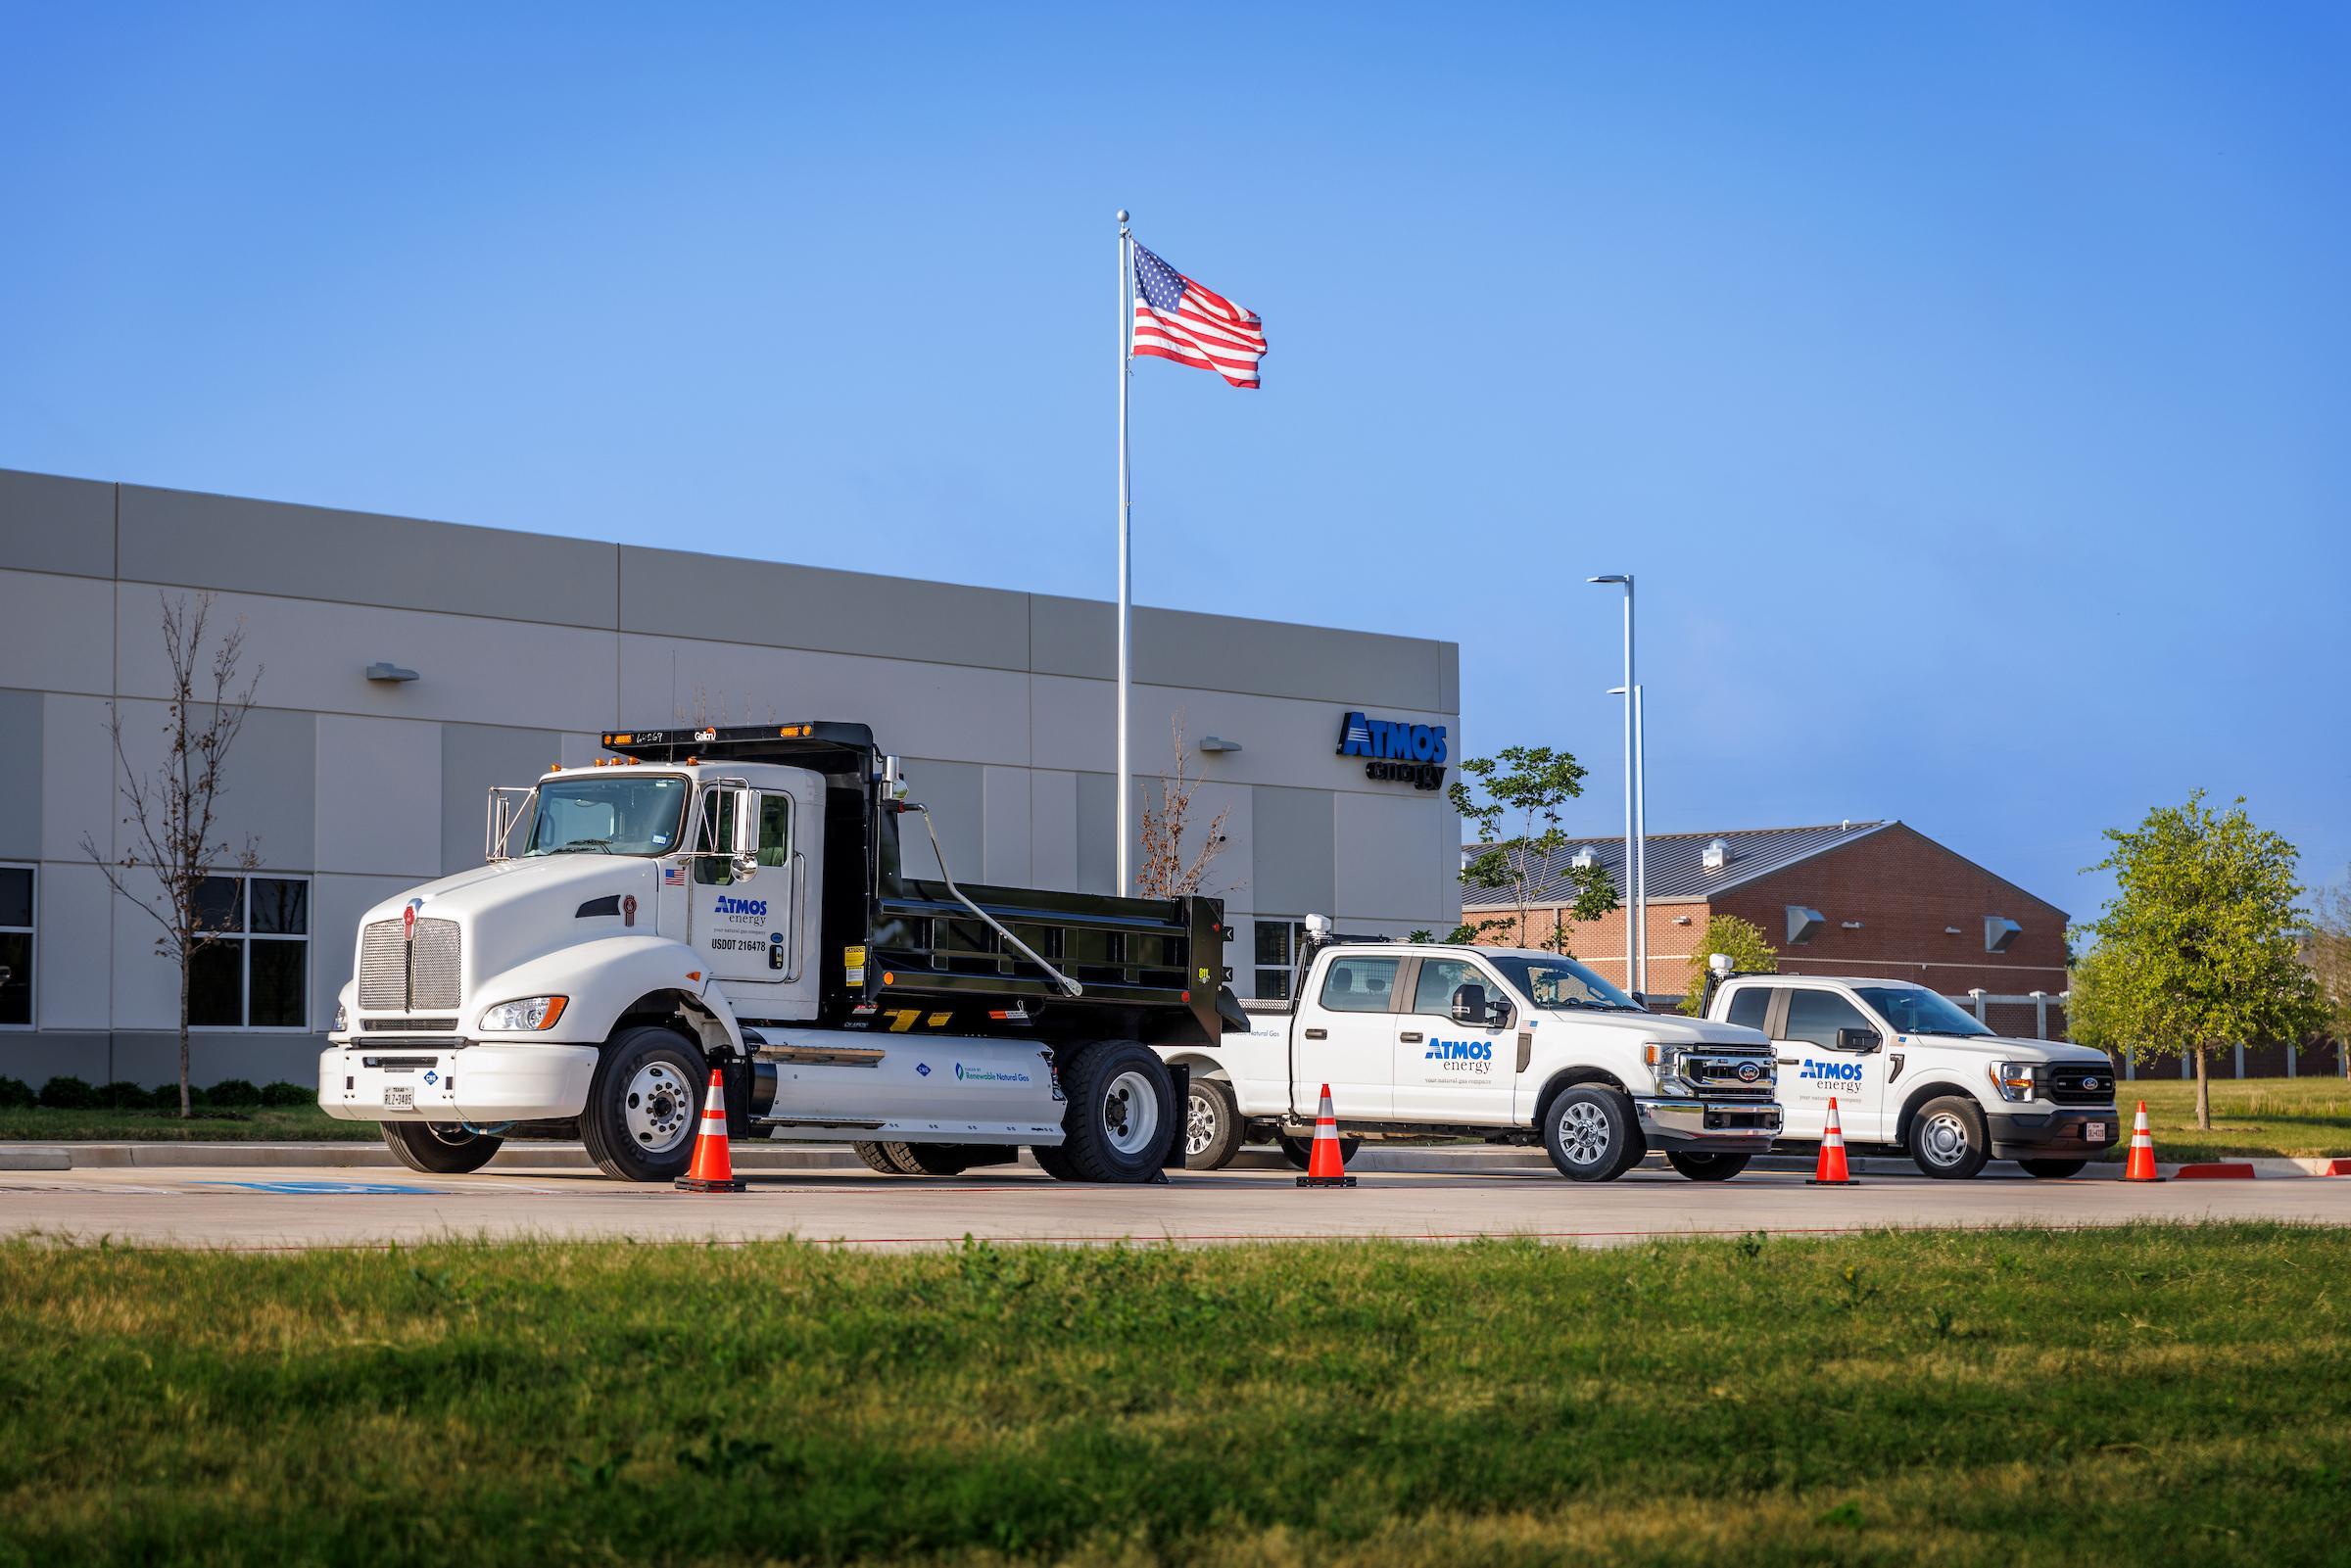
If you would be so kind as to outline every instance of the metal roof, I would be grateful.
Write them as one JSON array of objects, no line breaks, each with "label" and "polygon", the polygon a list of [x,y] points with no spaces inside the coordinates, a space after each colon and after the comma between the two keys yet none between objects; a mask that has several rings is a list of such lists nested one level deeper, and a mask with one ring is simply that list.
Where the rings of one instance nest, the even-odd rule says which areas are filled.
[{"label": "metal roof", "polygon": [[[1701,900],[1897,824],[1873,820],[1837,825],[1650,835],[1647,840],[1647,898],[1653,903]],[[1587,847],[1621,898],[1626,896],[1622,872],[1623,838],[1572,839],[1539,869],[1533,901],[1544,904],[1571,902],[1576,890],[1570,877],[1573,859]],[[1501,890],[1464,887],[1463,908],[1486,911],[1515,906]],[[1704,864],[1706,847],[1716,839],[1724,840],[1729,852],[1720,871],[1709,871]],[[1464,858],[1481,852],[1479,844],[1463,844]]]}]

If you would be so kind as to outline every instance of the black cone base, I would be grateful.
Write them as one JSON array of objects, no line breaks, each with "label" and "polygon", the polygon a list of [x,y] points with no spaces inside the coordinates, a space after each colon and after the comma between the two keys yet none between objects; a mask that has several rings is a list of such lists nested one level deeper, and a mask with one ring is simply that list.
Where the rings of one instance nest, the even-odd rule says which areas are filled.
[{"label": "black cone base", "polygon": [[1357,1186],[1357,1178],[1352,1176],[1320,1177],[1303,1175],[1296,1178],[1296,1185],[1300,1187],[1313,1187],[1351,1188]]},{"label": "black cone base", "polygon": [[739,1179],[713,1180],[682,1176],[675,1181],[676,1190],[700,1193],[743,1192],[747,1190],[746,1183]]}]

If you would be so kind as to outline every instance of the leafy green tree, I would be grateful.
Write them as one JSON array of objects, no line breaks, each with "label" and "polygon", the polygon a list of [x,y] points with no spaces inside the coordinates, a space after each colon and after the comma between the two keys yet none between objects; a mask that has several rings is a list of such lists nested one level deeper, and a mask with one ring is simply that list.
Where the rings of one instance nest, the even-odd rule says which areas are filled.
[{"label": "leafy green tree", "polygon": [[1693,1017],[1702,1015],[1707,962],[1711,954],[1722,953],[1732,957],[1734,971],[1742,973],[1777,973],[1776,949],[1769,945],[1762,927],[1737,917],[1717,914],[1709,918],[1691,967],[1691,974],[1681,1011]]},{"label": "leafy green tree", "polygon": [[2137,1060],[2172,1051],[2187,1051],[2195,1062],[2197,1126],[2211,1127],[2207,1052],[2220,1046],[2262,1039],[2296,1039],[2322,1023],[2326,1013],[2317,980],[2300,956],[2308,915],[2297,906],[2296,848],[2280,835],[2253,825],[2239,800],[2223,816],[2206,809],[2201,789],[2180,807],[2156,807],[2135,830],[2108,829],[2110,852],[2095,868],[2114,873],[2119,892],[2082,933],[2096,942],[2074,971],[2068,1025],[2077,1040]]},{"label": "leafy green tree", "polygon": [[[1570,842],[1560,824],[1560,807],[1581,795],[1586,770],[1570,753],[1544,746],[1512,746],[1492,757],[1464,759],[1448,796],[1460,816],[1474,825],[1477,849],[1460,875],[1465,888],[1507,892],[1516,912],[1515,922],[1505,916],[1484,917],[1457,927],[1450,940],[1474,943],[1494,930],[1510,930],[1517,943],[1531,942],[1533,911],[1551,860]],[[1577,921],[1595,920],[1619,907],[1616,891],[1605,873],[1593,867],[1570,869],[1568,876],[1576,890],[1569,911]],[[1555,919],[1552,930],[1536,945],[1568,955],[1569,933],[1565,924]]]}]

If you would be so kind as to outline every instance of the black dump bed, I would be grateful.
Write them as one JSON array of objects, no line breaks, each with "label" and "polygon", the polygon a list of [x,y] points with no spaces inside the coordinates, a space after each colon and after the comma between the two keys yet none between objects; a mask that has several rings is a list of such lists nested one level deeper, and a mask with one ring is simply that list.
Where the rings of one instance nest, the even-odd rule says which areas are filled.
[{"label": "black dump bed", "polygon": [[[1224,983],[1223,900],[1201,894],[1156,899],[975,884],[956,878],[960,891],[1082,989],[1075,998],[957,900],[944,882],[900,875],[900,829],[924,842],[925,825],[908,803],[886,798],[881,758],[867,725],[806,721],[792,724],[613,732],[602,736],[605,749],[640,760],[766,763],[810,769],[828,781],[823,887],[809,889],[820,913],[821,1022],[840,1027],[889,1026],[894,1015],[917,1009],[926,1021],[945,1011],[956,1032],[1021,1032],[1052,1039],[1131,1038],[1156,1043],[1206,1043],[1247,1024]],[[978,846],[942,842],[948,872],[978,859]]]}]

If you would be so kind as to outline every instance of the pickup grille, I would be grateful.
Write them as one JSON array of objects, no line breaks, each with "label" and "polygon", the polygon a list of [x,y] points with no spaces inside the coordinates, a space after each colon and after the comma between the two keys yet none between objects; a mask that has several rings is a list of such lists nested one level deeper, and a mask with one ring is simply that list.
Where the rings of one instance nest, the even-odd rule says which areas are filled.
[{"label": "pickup grille", "polygon": [[[1773,1061],[1767,1055],[1710,1055],[1684,1057],[1681,1073],[1685,1080],[1707,1095],[1769,1100],[1774,1092]],[[1748,1067],[1756,1069],[1752,1079],[1741,1075]]]},{"label": "pickup grille", "polygon": [[2050,1069],[2048,1076],[2051,1099],[2057,1104],[2074,1105],[2108,1105],[2114,1103],[2116,1095],[2116,1075],[2110,1067],[2091,1064],[2061,1064]]},{"label": "pickup grille", "polygon": [[459,1003],[461,943],[457,923],[443,919],[417,919],[412,941],[408,938],[402,920],[377,921],[364,927],[361,934],[359,974],[360,1006],[363,1009],[456,1008]]}]

